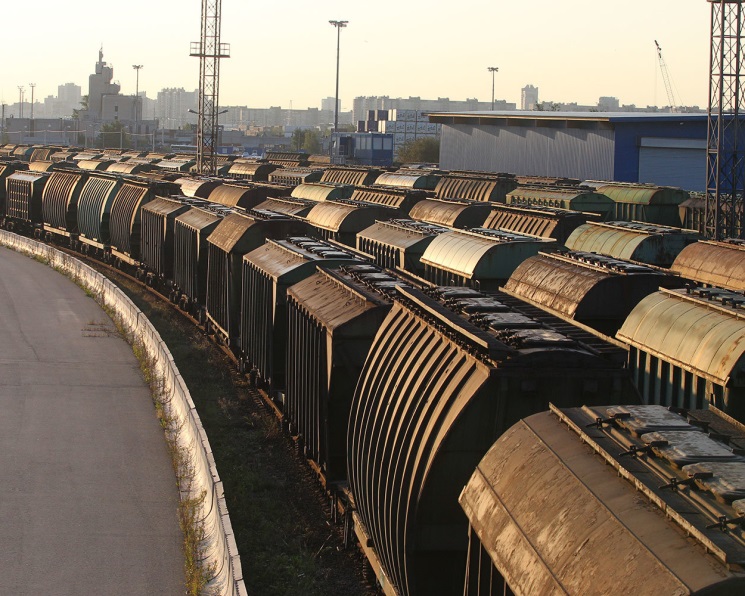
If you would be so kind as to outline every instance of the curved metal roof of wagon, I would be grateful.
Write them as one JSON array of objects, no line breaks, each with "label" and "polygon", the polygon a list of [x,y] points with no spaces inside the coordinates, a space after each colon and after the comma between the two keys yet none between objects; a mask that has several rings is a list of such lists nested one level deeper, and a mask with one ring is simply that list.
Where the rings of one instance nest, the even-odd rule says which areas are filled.
[{"label": "curved metal roof of wagon", "polygon": [[335,332],[340,331],[343,327],[368,311],[379,308],[387,303],[381,296],[356,284],[352,286],[348,285],[329,272],[321,271],[292,286],[288,290],[288,296],[300,303],[305,311],[328,330]]},{"label": "curved metal roof of wagon", "polygon": [[375,183],[382,170],[369,168],[350,168],[330,167],[324,171],[320,182],[343,184],[355,186],[368,186]]},{"label": "curved metal roof of wagon", "polygon": [[273,172],[278,169],[278,166],[270,163],[248,162],[236,161],[231,164],[227,173],[230,176],[247,176],[257,180],[267,180],[269,175]]},{"label": "curved metal roof of wagon", "polygon": [[61,167],[65,167],[64,163],[60,167],[57,162],[49,160],[36,160],[28,163],[28,168],[30,171],[41,172],[49,172]]},{"label": "curved metal roof of wagon", "polygon": [[745,245],[735,241],[716,242],[710,241],[702,241],[688,246],[681,251],[671,266],[671,270],[679,274],[683,277],[700,283],[729,289],[735,291],[745,291]]},{"label": "curved metal roof of wagon", "polygon": [[531,204],[512,203],[514,204],[491,204],[491,212],[482,226],[491,229],[503,229],[515,232],[556,239],[558,241],[563,242],[570,231],[592,219],[600,219],[599,214]]},{"label": "curved metal roof of wagon", "polygon": [[357,234],[358,238],[371,240],[401,249],[407,249],[419,244],[428,245],[435,236],[451,230],[434,225],[424,224],[410,220],[395,219],[386,221],[377,221],[372,225]]},{"label": "curved metal roof of wagon", "polygon": [[397,215],[397,210],[384,206],[371,204],[347,203],[332,201],[325,201],[317,204],[308,212],[306,219],[310,225],[334,232],[356,232],[367,227],[375,220]]},{"label": "curved metal roof of wagon", "polygon": [[[547,594],[710,594],[733,595],[745,592],[745,573],[719,561],[643,497],[635,486],[587,446],[583,440],[549,411],[527,417],[515,424],[498,439],[480,462],[458,500],[481,544],[512,591],[518,595]],[[719,542],[727,541],[727,534],[714,530],[722,536]],[[592,422],[588,414],[580,423]]]},{"label": "curved metal roof of wagon", "polygon": [[163,216],[167,216],[185,207],[191,207],[188,203],[176,199],[158,196],[144,205],[143,205],[142,210],[157,214]]},{"label": "curved metal roof of wagon", "polygon": [[350,198],[354,190],[354,186],[347,184],[316,182],[318,183],[303,183],[294,188],[290,196],[293,198],[309,200],[320,202],[338,199],[346,199]]},{"label": "curved metal roof of wagon", "polygon": [[688,192],[678,188],[652,185],[632,184],[616,184],[610,183],[596,187],[598,192],[607,196],[617,203],[632,203],[644,205],[677,205],[689,198]]},{"label": "curved metal roof of wagon", "polygon": [[188,211],[176,217],[176,219],[179,223],[195,231],[200,231],[213,225],[216,225],[223,217],[216,213],[201,207],[195,206]]},{"label": "curved metal roof of wagon", "polygon": [[660,285],[666,282],[664,274],[652,269],[632,264],[620,263],[616,260],[599,258],[593,263],[582,262],[580,254],[575,256],[539,253],[519,264],[504,286],[506,292],[571,318],[614,318],[627,316],[638,300],[658,289]]},{"label": "curved metal roof of wagon", "polygon": [[238,213],[232,213],[224,217],[208,238],[208,242],[228,253],[232,252],[237,247],[240,251],[240,245],[252,227],[259,223],[254,219]]},{"label": "curved metal roof of wagon", "polygon": [[171,159],[163,159],[156,164],[157,168],[171,171],[188,172],[196,163],[195,159],[191,158],[180,158],[176,157]]},{"label": "curved metal roof of wagon", "polygon": [[425,199],[415,204],[409,211],[409,217],[413,219],[444,226],[455,228],[472,228],[482,226],[490,212],[491,206],[485,202],[470,202],[441,199]]},{"label": "curved metal roof of wagon", "polygon": [[223,180],[185,177],[181,177],[174,182],[179,185],[182,195],[207,199],[212,191],[225,182]]},{"label": "curved metal roof of wagon", "polygon": [[83,170],[94,171],[106,171],[109,167],[117,162],[111,160],[103,159],[91,159],[87,160],[77,160],[77,167]]},{"label": "curved metal roof of wagon", "polygon": [[269,185],[259,183],[250,185],[228,184],[222,184],[214,188],[207,198],[211,202],[231,207],[240,207],[247,210],[254,208],[260,203],[267,199],[269,194],[274,193],[280,195],[287,192],[286,188],[275,185]]},{"label": "curved metal roof of wagon", "polygon": [[[305,237],[291,237],[281,241],[268,239],[262,246],[244,255],[243,261],[250,264],[272,278],[276,283],[280,278],[302,267],[333,266],[341,262],[361,262],[352,253],[344,251],[325,242]],[[307,250],[302,244],[313,244],[313,250]]]},{"label": "curved metal roof of wagon", "polygon": [[11,155],[18,158],[24,158],[28,160],[33,153],[36,147],[29,145],[18,145],[13,148]]},{"label": "curved metal roof of wagon", "polygon": [[376,185],[400,188],[430,190],[434,190],[441,177],[426,173],[421,173],[415,174],[411,173],[389,172],[384,172],[375,181]]},{"label": "curved metal roof of wagon", "polygon": [[[660,290],[641,301],[628,317],[617,334],[617,338],[639,349],[650,353],[719,384],[725,386],[734,378],[739,386],[745,383],[745,317],[742,310],[718,305],[712,301],[685,294],[686,290]],[[727,292],[728,295],[743,296]]]},{"label": "curved metal roof of wagon", "polygon": [[320,168],[302,167],[296,167],[294,168],[281,168],[274,171],[269,174],[268,179],[271,182],[286,184],[290,184],[296,186],[305,183],[316,182],[320,181],[324,170]]},{"label": "curved metal roof of wagon", "polygon": [[[440,198],[465,199],[488,202],[489,201],[502,201],[506,190],[502,187],[505,183],[503,180],[495,178],[486,178],[462,176],[444,176],[438,183],[435,189],[435,197]],[[513,187],[517,183],[513,180],[508,180],[509,186]]]},{"label": "curved metal roof of wagon", "polygon": [[366,187],[358,187],[353,190],[350,200],[379,204],[399,209],[405,212],[409,211],[413,205],[426,198],[425,192],[410,189],[394,188],[386,188],[377,185]]},{"label": "curved metal roof of wagon", "polygon": [[290,197],[272,197],[263,201],[254,208],[255,210],[270,211],[281,214],[304,217],[317,203],[313,201],[301,199],[293,199]]},{"label": "curved metal roof of wagon", "polygon": [[[423,264],[433,266],[470,279],[477,277],[500,278],[508,278],[519,261],[556,243],[552,240],[506,233],[489,236],[459,231],[451,231],[440,234],[430,244],[420,259]],[[504,253],[511,254],[517,252],[518,259],[508,258]],[[501,252],[503,258],[499,258]]]},{"label": "curved metal roof of wagon", "polygon": [[73,150],[68,150],[66,151],[62,151],[54,153],[50,156],[52,162],[73,161],[74,157],[80,152]]},{"label": "curved metal roof of wagon", "polygon": [[699,240],[700,236],[696,231],[636,222],[610,222],[602,223],[590,222],[576,228],[564,243],[568,250],[598,253],[619,259],[632,260],[659,266],[669,266],[686,246]]},{"label": "curved metal roof of wagon", "polygon": [[[42,210],[44,223],[58,229],[66,229],[69,233],[76,230],[67,228],[68,224],[67,216],[76,213],[70,209],[71,204],[78,201],[83,186],[88,179],[89,173],[81,170],[59,169],[52,173],[42,195]],[[71,223],[77,228],[77,220]],[[77,210],[77,204],[74,209]]]},{"label": "curved metal roof of wagon", "polygon": [[132,175],[150,171],[154,168],[151,164],[135,163],[129,161],[113,162],[106,170],[108,172]]},{"label": "curved metal roof of wagon", "polygon": [[29,159],[30,162],[39,161],[49,161],[52,154],[53,154],[61,149],[57,147],[35,147]]}]

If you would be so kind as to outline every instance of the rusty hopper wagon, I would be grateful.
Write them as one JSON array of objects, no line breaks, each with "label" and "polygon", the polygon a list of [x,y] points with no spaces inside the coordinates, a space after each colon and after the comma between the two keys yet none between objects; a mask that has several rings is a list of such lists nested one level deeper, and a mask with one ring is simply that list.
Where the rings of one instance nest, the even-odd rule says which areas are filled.
[{"label": "rusty hopper wagon", "polygon": [[319,203],[310,210],[306,217],[306,221],[315,234],[326,240],[333,240],[354,248],[356,242],[356,235],[373,224],[376,220],[387,219],[401,215],[397,209],[371,203],[337,200],[339,201],[326,201]]},{"label": "rusty hopper wagon", "polygon": [[289,197],[277,197],[275,198],[270,198],[257,205],[254,209],[258,211],[272,211],[290,216],[305,217],[316,204],[316,202],[304,199],[297,199]]},{"label": "rusty hopper wagon", "polygon": [[664,187],[649,184],[609,183],[597,187],[597,192],[606,195],[614,202],[614,210],[611,218],[616,220],[637,221],[672,226],[677,226],[681,225],[679,210],[679,205],[689,198],[689,194],[685,191],[678,188]]},{"label": "rusty hopper wagon", "polygon": [[[403,595],[462,594],[467,542],[467,525],[456,498],[478,462],[501,433],[523,417],[545,409],[551,400],[567,406],[585,403],[638,403],[638,396],[622,363],[611,363],[587,347],[492,298],[466,288],[441,288],[439,301],[411,288],[397,287],[395,302],[377,333],[354,394],[348,432],[348,478],[355,502],[355,531],[386,593]],[[459,315],[445,305],[464,306],[470,314]]]},{"label": "rusty hopper wagon", "polygon": [[500,437],[479,464],[459,498],[469,524],[469,550],[465,583],[459,593],[465,596],[559,594],[582,596],[589,594],[678,594],[728,596],[745,593],[745,533],[741,524],[745,510],[745,461],[738,455],[745,447],[745,428],[713,410],[699,410],[675,413],[658,406],[552,408],[520,421]]},{"label": "rusty hopper wagon", "polygon": [[141,222],[141,248],[142,256],[138,276],[147,280],[148,284],[154,287],[159,287],[173,279],[174,269],[174,238],[176,218],[190,210],[194,206],[206,206],[207,201],[185,197],[174,196],[169,198],[157,197],[142,207]]},{"label": "rusty hopper wagon", "polygon": [[346,440],[350,406],[355,386],[376,332],[391,306],[383,291],[401,282],[369,265],[348,265],[337,271],[322,270],[288,289],[287,306],[288,316],[287,379],[285,415],[290,423],[293,434],[302,435],[306,456],[318,464],[327,483],[346,478]]},{"label": "rusty hopper wagon", "polygon": [[29,165],[19,161],[4,161],[0,163],[0,215],[5,214],[6,184],[7,178],[16,171],[23,171],[29,169]]},{"label": "rusty hopper wagon", "polygon": [[612,218],[614,211],[614,203],[610,198],[587,186],[567,187],[519,186],[506,195],[506,204],[527,204],[573,210],[598,214],[604,220]]},{"label": "rusty hopper wagon", "polygon": [[267,238],[281,238],[305,235],[306,227],[303,222],[278,214],[267,213],[262,215],[256,214],[250,215],[235,212],[226,216],[207,238],[208,254],[206,305],[207,327],[232,348],[239,348],[242,263],[243,255],[261,246]]},{"label": "rusty hopper wagon", "polygon": [[156,165],[158,169],[176,172],[182,172],[186,173],[190,172],[192,167],[196,165],[196,160],[190,157],[178,156],[174,156],[173,158],[160,160]]},{"label": "rusty hopper wagon", "polygon": [[460,230],[446,232],[438,235],[429,245],[422,256],[421,261],[424,266],[424,278],[437,285],[454,285],[475,287],[479,289],[495,289],[507,281],[517,266],[529,257],[543,251],[552,249],[557,245],[554,240],[494,230],[476,228],[468,231]]},{"label": "rusty hopper wagon", "polygon": [[381,175],[381,170],[368,168],[334,167],[330,167],[324,171],[320,182],[350,185],[353,186],[369,186],[376,183],[377,178]]},{"label": "rusty hopper wagon", "polygon": [[249,182],[244,184],[222,184],[216,187],[208,196],[209,201],[215,203],[224,205],[228,207],[238,207],[247,210],[252,209],[265,200],[270,197],[279,197],[289,195],[291,189],[287,186],[275,184]]},{"label": "rusty hopper wagon", "polygon": [[105,171],[111,166],[119,162],[107,159],[87,159],[85,160],[77,160],[76,163],[78,168],[82,170],[93,171]]},{"label": "rusty hopper wagon", "polygon": [[732,239],[722,242],[704,241],[689,245],[681,251],[670,269],[685,278],[704,285],[715,286],[739,292],[745,291],[745,241]]},{"label": "rusty hopper wagon", "polygon": [[421,262],[422,255],[434,238],[439,234],[450,231],[448,228],[408,219],[393,219],[386,221],[377,221],[371,226],[363,230],[357,234],[357,249],[370,257],[377,265],[394,270],[399,269],[421,276],[424,272],[424,267]]},{"label": "rusty hopper wagon", "polygon": [[268,177],[269,182],[293,186],[297,186],[306,183],[316,182],[320,181],[324,169],[304,167],[306,168],[295,167],[293,168],[281,168],[270,173]]},{"label": "rusty hopper wagon", "polygon": [[11,174],[5,179],[6,193],[4,217],[6,226],[9,230],[18,230],[28,233],[40,227],[42,223],[42,194],[50,175],[46,173],[39,173],[19,170]]},{"label": "rusty hopper wagon", "polygon": [[482,226],[491,229],[500,229],[513,232],[555,239],[558,243],[563,244],[572,232],[578,227],[590,221],[600,221],[600,215],[593,213],[576,211],[565,209],[535,205],[514,203],[509,205],[505,204],[491,204],[491,212]]},{"label": "rusty hopper wagon", "polygon": [[317,182],[319,183],[303,183],[292,190],[291,197],[296,199],[311,200],[317,202],[321,202],[329,200],[345,199],[349,199],[354,191],[354,187],[346,184],[328,183]]},{"label": "rusty hopper wagon", "polygon": [[290,237],[285,240],[269,240],[262,246],[246,254],[243,259],[240,348],[241,368],[248,372],[268,388],[271,396],[275,397],[285,389],[285,351],[287,347],[287,320],[286,301],[287,289],[292,285],[314,274],[318,266],[333,268],[342,264],[356,261],[352,255],[326,243],[306,237]]},{"label": "rusty hopper wagon", "polygon": [[384,172],[375,181],[376,186],[381,186],[425,190],[429,190],[433,191],[442,177],[442,175],[435,174],[425,171],[416,171],[406,170],[408,171]]},{"label": "rusty hopper wagon", "polygon": [[615,337],[630,346],[629,366],[645,403],[687,408],[704,408],[710,403],[741,422],[745,421],[745,319],[743,307],[745,298],[742,294],[714,288],[689,288],[685,290],[660,290],[641,301],[628,317]]},{"label": "rusty hopper wagon", "polygon": [[106,170],[107,172],[131,175],[136,175],[144,172],[148,172],[155,168],[154,166],[148,163],[136,163],[128,161],[124,161],[120,162],[115,162],[108,166]]},{"label": "rusty hopper wagon", "polygon": [[267,181],[270,174],[280,167],[274,164],[251,161],[237,161],[232,163],[227,173],[227,177],[231,178],[248,180],[253,181]]},{"label": "rusty hopper wagon", "polygon": [[64,162],[72,162],[74,157],[76,157],[79,152],[74,150],[62,150],[54,153],[50,156],[50,160],[55,163]]},{"label": "rusty hopper wagon", "polygon": [[489,215],[491,209],[490,205],[482,202],[448,199],[427,199],[419,202],[413,206],[409,213],[409,218],[429,223],[454,228],[477,228],[482,226]]},{"label": "rusty hopper wagon", "polygon": [[207,239],[223,218],[233,212],[229,208],[213,204],[207,204],[202,207],[193,207],[176,218],[174,222],[174,249],[173,298],[182,308],[190,313],[201,323],[205,318],[204,309],[206,302],[208,250]]},{"label": "rusty hopper wagon", "polygon": [[409,213],[412,208],[419,202],[426,198],[426,194],[423,191],[404,189],[383,188],[376,185],[369,187],[364,187],[356,188],[349,199],[355,201],[360,201],[383,205],[398,209],[403,213]]},{"label": "rusty hopper wagon", "polygon": [[78,204],[82,190],[88,179],[89,173],[82,171],[68,169],[54,171],[51,175],[48,183],[44,190],[42,197],[42,212],[45,230],[48,240],[53,234],[61,238],[66,238],[65,242],[72,243],[77,239],[78,231]]},{"label": "rusty hopper wagon", "polygon": [[504,203],[507,194],[517,186],[514,176],[507,175],[482,176],[461,174],[459,175],[449,175],[442,178],[435,188],[435,197],[442,199],[456,199],[482,201],[497,202]]},{"label": "rusty hopper wagon", "polygon": [[208,199],[210,194],[219,186],[224,182],[219,180],[204,178],[183,177],[176,180],[176,184],[180,187],[181,194],[185,196]]},{"label": "rusty hopper wagon", "polygon": [[661,267],[670,267],[677,256],[687,245],[697,242],[701,236],[693,230],[688,230],[638,222],[617,221],[604,223],[588,223],[577,228],[564,243],[569,250],[595,253],[619,259],[635,261]]},{"label": "rusty hopper wagon", "polygon": [[57,147],[36,147],[31,154],[29,161],[31,162],[38,161],[46,161],[50,160],[50,156],[61,149]]},{"label": "rusty hopper wagon", "polygon": [[562,317],[588,326],[606,335],[614,336],[629,314],[641,300],[661,287],[680,288],[684,284],[678,277],[644,266],[590,253],[576,252],[563,252],[559,254],[540,253],[527,259],[517,267],[503,289],[507,293]]}]

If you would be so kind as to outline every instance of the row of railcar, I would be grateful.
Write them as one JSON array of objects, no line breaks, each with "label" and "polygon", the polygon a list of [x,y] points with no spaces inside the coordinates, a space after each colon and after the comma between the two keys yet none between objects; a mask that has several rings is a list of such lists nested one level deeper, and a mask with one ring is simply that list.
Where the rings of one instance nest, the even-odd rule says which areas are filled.
[{"label": "row of railcar", "polygon": [[[736,268],[708,264],[738,261],[729,253],[744,250],[738,243],[677,242],[680,252],[669,269],[590,252],[564,251],[573,233],[584,238],[583,225],[617,233],[612,225],[553,207],[498,205],[484,214],[519,226],[536,225],[547,235],[524,235],[495,226],[458,229],[411,218],[416,206],[431,199],[355,186],[347,198],[316,200],[290,195],[291,188],[274,185],[276,192],[263,193],[264,183],[119,177],[115,185],[169,184],[140,201],[134,219],[124,210],[90,210],[116,177],[106,173],[58,170],[50,173],[41,196],[41,210],[57,196],[75,196],[74,179],[80,186],[78,200],[64,203],[65,223],[52,233],[45,219],[31,229],[85,245],[79,222],[91,213],[130,223],[129,232],[139,231],[137,270],[190,310],[234,351],[244,372],[279,404],[287,427],[352,518],[353,530],[374,568],[381,587],[389,594],[462,593],[469,559],[468,521],[458,504],[458,495],[490,446],[517,421],[556,404],[565,409],[586,405],[650,403],[717,404],[739,418],[741,370],[739,311],[745,278]],[[622,331],[641,319],[640,330],[665,324],[666,307],[644,306],[645,301],[662,294],[709,307],[687,330],[667,334],[669,341],[653,346]],[[656,234],[650,229],[623,236],[624,241],[596,242],[607,253],[637,242],[636,259],[678,250],[646,239]],[[671,338],[700,337],[707,368]],[[19,185],[11,200],[30,206],[32,186]],[[564,218],[577,224],[561,241],[551,238]],[[433,203],[451,215],[463,202],[439,197]],[[321,183],[327,189],[350,184],[340,179]],[[17,226],[24,219],[6,216],[6,221]],[[707,287],[729,284],[729,293]],[[704,323],[716,331],[701,336]],[[659,324],[645,313],[660,312]],[[72,231],[72,202],[78,231]],[[324,217],[309,215],[320,207]]]}]

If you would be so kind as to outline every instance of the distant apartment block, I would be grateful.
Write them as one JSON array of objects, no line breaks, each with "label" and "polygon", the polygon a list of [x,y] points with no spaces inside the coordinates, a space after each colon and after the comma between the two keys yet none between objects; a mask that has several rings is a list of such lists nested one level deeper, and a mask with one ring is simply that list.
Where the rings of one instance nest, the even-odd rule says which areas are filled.
[{"label": "distant apartment block", "polygon": [[196,111],[198,107],[198,90],[187,91],[183,88],[165,88],[157,93],[157,98],[155,101],[155,111],[154,116],[159,122],[160,128],[171,129],[178,129],[182,128],[184,124],[196,124],[197,120],[197,115],[189,112],[190,109]]},{"label": "distant apartment block", "polygon": [[[353,114],[355,122],[368,120],[367,115],[373,110],[411,110],[425,112],[472,111],[489,111],[493,108],[491,101],[482,102],[475,98],[462,101],[445,98],[438,98],[434,100],[422,99],[421,97],[393,98],[386,96],[372,96],[368,97],[355,97],[353,104]],[[494,110],[516,110],[516,104],[501,100],[496,100],[494,104]]]},{"label": "distant apartment block", "polygon": [[538,104],[538,88],[534,86],[529,84],[521,89],[521,110],[534,110],[536,105]]}]

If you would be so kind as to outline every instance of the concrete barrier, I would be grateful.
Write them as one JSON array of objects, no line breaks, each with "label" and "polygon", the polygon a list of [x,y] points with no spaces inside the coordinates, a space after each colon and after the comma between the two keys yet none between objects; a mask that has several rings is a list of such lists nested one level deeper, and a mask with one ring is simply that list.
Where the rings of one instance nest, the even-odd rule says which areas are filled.
[{"label": "concrete barrier", "polygon": [[167,412],[178,429],[176,439],[182,452],[189,454],[190,481],[182,482],[181,499],[198,499],[203,495],[198,511],[198,517],[204,527],[203,562],[206,567],[214,569],[214,576],[205,588],[208,593],[229,596],[241,596],[247,594],[234,535],[224,497],[223,486],[217,471],[209,442],[187,387],[181,376],[169,350],[152,324],[124,293],[104,276],[75,258],[52,247],[0,229],[0,244],[43,261],[68,276],[93,295],[102,306],[116,313],[126,333],[143,346],[156,378],[163,382],[162,393]]}]

